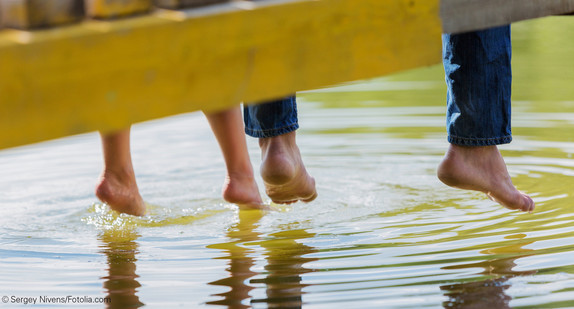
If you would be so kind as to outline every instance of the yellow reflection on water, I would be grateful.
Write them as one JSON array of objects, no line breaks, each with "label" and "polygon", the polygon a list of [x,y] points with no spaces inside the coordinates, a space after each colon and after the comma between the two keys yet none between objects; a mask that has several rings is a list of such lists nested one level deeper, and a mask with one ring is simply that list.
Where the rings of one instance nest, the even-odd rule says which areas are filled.
[{"label": "yellow reflection on water", "polygon": [[164,227],[172,225],[186,225],[216,215],[227,210],[224,209],[205,209],[201,208],[191,209],[180,209],[176,212],[164,207],[148,204],[146,204],[148,214],[142,217],[138,217],[119,213],[111,210],[106,204],[98,203],[94,203],[88,211],[89,215],[81,219],[87,224],[92,225],[101,230],[113,230],[117,231],[128,230],[139,228]]}]

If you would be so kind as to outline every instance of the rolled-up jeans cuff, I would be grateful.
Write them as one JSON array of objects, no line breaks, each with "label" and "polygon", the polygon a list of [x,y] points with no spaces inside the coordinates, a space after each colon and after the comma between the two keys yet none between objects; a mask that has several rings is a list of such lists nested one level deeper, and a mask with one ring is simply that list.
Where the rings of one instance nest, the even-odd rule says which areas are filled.
[{"label": "rolled-up jeans cuff", "polygon": [[296,99],[294,95],[279,99],[265,102],[260,104],[244,106],[244,111],[245,133],[251,137],[260,138],[267,138],[282,135],[299,129]]},{"label": "rolled-up jeans cuff", "polygon": [[448,142],[455,145],[464,146],[491,146],[496,145],[507,144],[512,141],[512,136],[510,135],[502,137],[490,138],[468,138],[448,135]]},{"label": "rolled-up jeans cuff", "polygon": [[252,137],[259,138],[264,138],[273,137],[285,134],[296,130],[299,128],[299,124],[296,122],[294,123],[284,127],[266,130],[261,130],[251,129],[246,127],[245,129],[245,133],[250,136]]}]

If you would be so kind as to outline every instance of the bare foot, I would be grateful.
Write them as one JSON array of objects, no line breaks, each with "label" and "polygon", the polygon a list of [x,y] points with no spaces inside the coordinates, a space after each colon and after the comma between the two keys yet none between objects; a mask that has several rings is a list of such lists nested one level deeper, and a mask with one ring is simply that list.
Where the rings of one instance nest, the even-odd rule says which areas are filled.
[{"label": "bare foot", "polygon": [[474,147],[453,145],[451,144],[443,160],[439,165],[437,174],[439,179],[448,186],[464,189],[484,192],[488,197],[509,209],[526,211],[530,212],[534,210],[535,206],[533,200],[527,195],[517,190],[514,186],[511,179],[502,156],[496,146],[482,146]]},{"label": "bare foot", "polygon": [[134,177],[127,175],[120,177],[119,174],[105,171],[100,176],[95,192],[96,196],[103,202],[107,204],[114,210],[123,213],[139,216],[145,215],[146,207],[144,202],[140,194]]},{"label": "bare foot", "polygon": [[262,152],[262,159],[261,174],[266,188],[266,192],[273,202],[286,204],[293,203],[298,201],[309,202],[315,199],[317,195],[314,178],[308,174],[303,163],[299,149],[296,144],[296,136],[294,131],[289,133],[274,137],[268,138],[260,138],[259,142]]},{"label": "bare foot", "polygon": [[223,188],[223,198],[228,202],[236,204],[242,209],[266,209],[268,208],[263,202],[260,195],[258,187],[251,172],[251,176],[241,173],[236,174],[231,174],[226,176]]},{"label": "bare foot", "polygon": [[104,167],[95,190],[96,196],[102,201],[109,205],[112,209],[122,213],[141,216],[145,214],[145,205],[137,187],[135,176],[131,159],[130,144],[130,127],[119,131],[104,133],[100,131],[104,158]]}]

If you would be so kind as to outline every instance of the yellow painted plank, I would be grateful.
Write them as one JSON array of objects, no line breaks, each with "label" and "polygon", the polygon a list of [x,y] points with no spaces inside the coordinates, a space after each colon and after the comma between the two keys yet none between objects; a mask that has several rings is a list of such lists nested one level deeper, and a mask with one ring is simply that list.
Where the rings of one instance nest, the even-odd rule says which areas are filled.
[{"label": "yellow painted plank", "polygon": [[152,2],[151,0],[84,0],[85,2],[87,15],[94,18],[101,18],[103,19],[116,18],[139,13],[144,13],[150,10]]},{"label": "yellow painted plank", "polygon": [[228,2],[233,0],[154,0],[154,4],[159,7],[162,8],[174,9],[189,8],[202,6],[214,4],[219,3],[223,3]]},{"label": "yellow painted plank", "polygon": [[217,10],[202,9],[182,12],[160,11],[152,15],[115,21],[88,21],[79,25],[34,32],[3,30],[0,34],[0,147],[10,147],[98,129],[111,130],[124,127],[132,123],[200,109],[211,111],[229,107],[241,101],[250,102],[279,97],[299,91],[382,75],[397,71],[440,62],[441,31],[438,0],[277,0],[254,2],[250,8],[238,3],[217,5]]}]

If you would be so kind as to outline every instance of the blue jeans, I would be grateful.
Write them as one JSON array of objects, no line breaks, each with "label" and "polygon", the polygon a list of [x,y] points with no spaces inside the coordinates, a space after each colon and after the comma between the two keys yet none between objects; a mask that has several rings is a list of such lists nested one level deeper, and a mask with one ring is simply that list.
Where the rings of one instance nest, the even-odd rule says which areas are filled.
[{"label": "blue jeans", "polygon": [[448,141],[453,144],[471,146],[486,146],[510,143],[512,139],[511,132],[511,82],[512,84],[510,25],[486,30],[453,35],[443,34],[443,62],[447,87],[447,123]]},{"label": "blue jeans", "polygon": [[295,95],[281,99],[262,103],[255,105],[249,105],[244,107],[244,111],[245,133],[253,137],[260,138],[274,137],[294,131],[299,128],[298,122],[296,100]]}]

